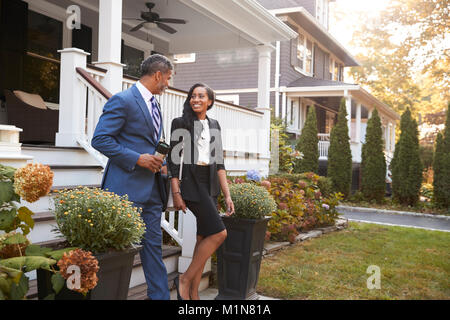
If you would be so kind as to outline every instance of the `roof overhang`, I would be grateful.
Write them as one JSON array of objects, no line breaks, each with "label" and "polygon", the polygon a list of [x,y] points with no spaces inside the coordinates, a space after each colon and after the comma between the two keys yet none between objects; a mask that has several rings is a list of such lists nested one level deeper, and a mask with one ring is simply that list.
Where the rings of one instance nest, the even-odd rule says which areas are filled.
[{"label": "roof overhang", "polygon": [[255,0],[231,0],[227,1],[219,0],[178,0],[178,2],[191,10],[198,18],[189,20],[191,25],[189,30],[173,35],[173,39],[170,39],[169,51],[174,54],[179,53],[209,51],[263,45],[269,45],[276,41],[285,41],[297,37],[297,33],[284,23],[273,15]]},{"label": "roof overhang", "polygon": [[324,86],[298,87],[282,87],[280,91],[285,92],[287,96],[294,97],[337,97],[350,95],[355,98],[370,109],[377,108],[378,111],[383,113],[391,118],[395,120],[400,120],[400,115],[387,105],[376,98],[371,94],[360,86],[361,85],[346,85]]},{"label": "roof overhang", "polygon": [[316,20],[304,7],[295,7],[291,8],[278,9],[270,10],[271,13],[279,18],[287,24],[292,26],[291,20],[300,26],[326,48],[330,50],[333,54],[343,62],[345,66],[360,66],[359,62]]}]

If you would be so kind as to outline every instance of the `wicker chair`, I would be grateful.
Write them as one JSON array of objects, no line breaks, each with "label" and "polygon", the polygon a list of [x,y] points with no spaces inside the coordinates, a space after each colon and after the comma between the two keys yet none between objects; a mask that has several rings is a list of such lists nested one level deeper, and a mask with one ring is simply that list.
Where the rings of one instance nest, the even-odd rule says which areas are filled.
[{"label": "wicker chair", "polygon": [[30,144],[55,144],[55,135],[58,130],[59,110],[43,109],[27,104],[17,97],[14,93],[9,90],[4,90],[6,101],[6,106],[8,122],[9,125],[13,125],[24,130],[20,133],[20,142]]}]

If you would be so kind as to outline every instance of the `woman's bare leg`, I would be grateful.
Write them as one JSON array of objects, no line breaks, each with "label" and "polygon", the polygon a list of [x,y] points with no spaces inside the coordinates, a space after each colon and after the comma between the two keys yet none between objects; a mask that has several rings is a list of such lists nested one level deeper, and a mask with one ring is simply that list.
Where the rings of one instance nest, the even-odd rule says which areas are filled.
[{"label": "woman's bare leg", "polygon": [[[206,262],[217,249],[223,242],[226,238],[227,234],[226,230],[221,231],[221,232],[205,237],[202,241],[198,243],[196,253],[194,250],[194,255],[190,265],[185,273],[181,275],[179,279],[180,283],[180,294],[183,299],[189,299],[189,295],[190,289],[195,278],[200,272],[200,277]],[[195,289],[198,290],[198,287]]]}]

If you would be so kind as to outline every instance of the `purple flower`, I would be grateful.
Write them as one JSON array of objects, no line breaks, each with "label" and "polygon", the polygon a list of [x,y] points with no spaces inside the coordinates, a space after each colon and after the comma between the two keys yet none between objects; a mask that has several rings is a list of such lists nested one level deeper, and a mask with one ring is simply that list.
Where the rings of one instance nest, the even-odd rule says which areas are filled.
[{"label": "purple flower", "polygon": [[325,204],[321,204],[323,205],[321,206],[327,210],[329,210],[330,206],[329,208],[329,205]]},{"label": "purple flower", "polygon": [[249,170],[247,173],[247,178],[248,180],[259,181],[261,180],[261,176],[258,171],[254,170]]}]

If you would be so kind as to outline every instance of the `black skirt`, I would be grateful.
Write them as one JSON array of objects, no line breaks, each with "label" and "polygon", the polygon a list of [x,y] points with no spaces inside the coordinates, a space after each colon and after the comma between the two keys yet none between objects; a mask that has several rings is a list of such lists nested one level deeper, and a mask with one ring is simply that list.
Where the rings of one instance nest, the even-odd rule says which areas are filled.
[{"label": "black skirt", "polygon": [[196,218],[197,228],[197,235],[205,237],[218,233],[226,229],[217,209],[217,197],[210,196],[210,176],[209,178],[210,166],[197,166],[196,164],[195,169],[197,181],[199,182],[199,201],[193,201],[185,200],[187,207],[192,211]]}]

